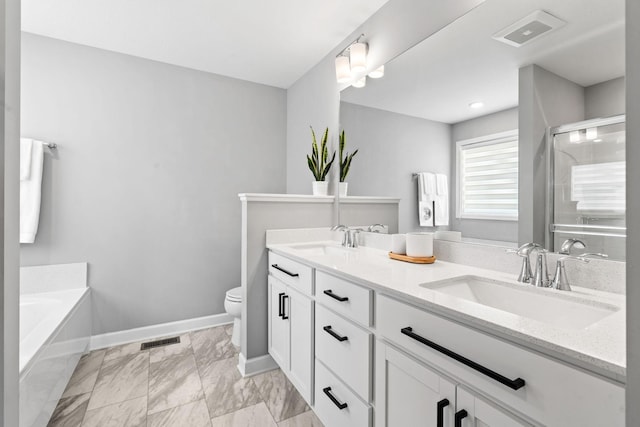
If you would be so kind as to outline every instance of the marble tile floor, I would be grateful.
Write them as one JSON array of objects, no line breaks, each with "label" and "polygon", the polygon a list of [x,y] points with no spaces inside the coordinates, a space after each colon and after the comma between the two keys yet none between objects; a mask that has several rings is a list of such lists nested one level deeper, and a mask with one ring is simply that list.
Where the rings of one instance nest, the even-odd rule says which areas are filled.
[{"label": "marble tile floor", "polygon": [[140,342],[94,351],[82,357],[49,422],[48,427],[278,427],[324,427],[280,369],[244,379],[236,369],[238,352],[231,342],[231,324],[180,335],[180,343],[141,351]]}]

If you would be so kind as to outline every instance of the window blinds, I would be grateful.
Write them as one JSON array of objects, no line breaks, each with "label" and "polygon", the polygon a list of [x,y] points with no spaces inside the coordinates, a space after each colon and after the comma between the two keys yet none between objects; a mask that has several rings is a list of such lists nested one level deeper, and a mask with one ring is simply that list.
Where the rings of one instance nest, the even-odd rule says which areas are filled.
[{"label": "window blinds", "polygon": [[626,202],[626,170],[624,161],[581,165],[571,166],[571,200],[577,202],[576,209],[582,212],[597,212],[617,214],[624,214]]},{"label": "window blinds", "polygon": [[465,218],[510,219],[517,219],[518,215],[518,144],[517,135],[510,138],[504,138],[497,142],[463,145],[459,145],[459,175],[460,183],[459,216]]}]

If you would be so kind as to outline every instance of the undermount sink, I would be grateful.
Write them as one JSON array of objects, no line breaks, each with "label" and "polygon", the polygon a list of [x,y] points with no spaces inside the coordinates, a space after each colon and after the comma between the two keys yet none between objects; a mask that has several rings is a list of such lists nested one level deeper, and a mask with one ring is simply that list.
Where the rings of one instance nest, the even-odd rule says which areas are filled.
[{"label": "undermount sink", "polygon": [[353,249],[345,248],[336,244],[322,243],[314,243],[310,244],[303,244],[290,246],[290,248],[305,255],[340,255],[352,252],[355,250]]},{"label": "undermount sink", "polygon": [[503,311],[563,328],[576,330],[585,328],[620,310],[617,306],[582,299],[565,292],[540,289],[525,285],[517,285],[493,280],[476,276],[462,276],[454,278],[420,285],[421,286],[450,296],[497,309]]}]

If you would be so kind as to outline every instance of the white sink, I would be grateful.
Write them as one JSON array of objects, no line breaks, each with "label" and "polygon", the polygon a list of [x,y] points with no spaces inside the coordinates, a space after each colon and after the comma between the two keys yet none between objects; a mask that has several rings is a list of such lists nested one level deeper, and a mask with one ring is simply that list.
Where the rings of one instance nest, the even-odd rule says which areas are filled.
[{"label": "white sink", "polygon": [[573,296],[568,292],[539,289],[529,285],[517,285],[474,276],[462,276],[454,278],[420,285],[451,297],[457,298],[497,309],[503,311],[563,328],[576,330],[585,328],[620,310],[616,306],[588,300]]},{"label": "white sink", "polygon": [[288,247],[304,255],[341,255],[350,253],[355,251],[355,249],[345,248],[337,244],[321,243],[313,243],[309,244],[297,244]]}]

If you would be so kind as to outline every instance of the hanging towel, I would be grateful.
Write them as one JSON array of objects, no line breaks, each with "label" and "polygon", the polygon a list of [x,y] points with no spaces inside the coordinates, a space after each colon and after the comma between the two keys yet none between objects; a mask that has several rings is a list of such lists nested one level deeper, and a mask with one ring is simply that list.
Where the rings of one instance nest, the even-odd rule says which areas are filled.
[{"label": "hanging towel", "polygon": [[29,178],[31,167],[32,150],[33,140],[25,138],[20,138],[20,181],[23,181]]},{"label": "hanging towel", "polygon": [[33,140],[31,150],[30,172],[27,179],[20,181],[20,243],[33,243],[38,229],[41,199],[41,190],[43,166],[43,142]]},{"label": "hanging towel", "polygon": [[447,176],[443,174],[436,174],[435,178],[436,180],[435,214],[434,224],[437,226],[445,226],[449,225],[449,202],[448,191]]},{"label": "hanging towel", "polygon": [[433,208],[435,199],[437,195],[436,192],[436,178],[433,173],[423,172],[418,174],[418,213],[420,226],[434,226],[434,215]]}]

